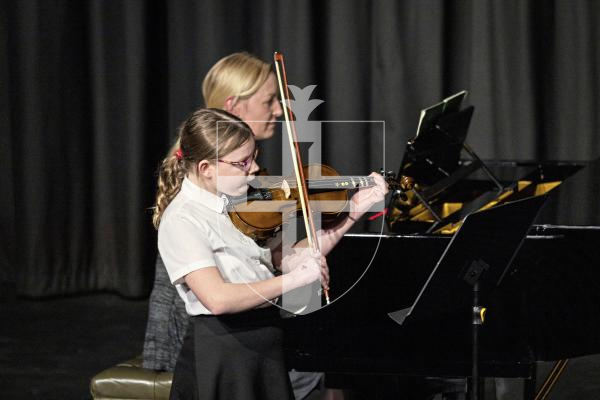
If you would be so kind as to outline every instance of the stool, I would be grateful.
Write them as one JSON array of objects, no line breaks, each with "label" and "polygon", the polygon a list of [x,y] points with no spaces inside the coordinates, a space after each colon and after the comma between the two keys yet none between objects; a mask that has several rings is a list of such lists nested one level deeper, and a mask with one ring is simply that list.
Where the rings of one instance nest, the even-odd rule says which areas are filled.
[{"label": "stool", "polygon": [[133,359],[118,364],[99,373],[93,377],[90,383],[90,392],[94,400],[168,400],[173,374],[170,372],[160,372],[142,368],[142,359],[141,355]]}]

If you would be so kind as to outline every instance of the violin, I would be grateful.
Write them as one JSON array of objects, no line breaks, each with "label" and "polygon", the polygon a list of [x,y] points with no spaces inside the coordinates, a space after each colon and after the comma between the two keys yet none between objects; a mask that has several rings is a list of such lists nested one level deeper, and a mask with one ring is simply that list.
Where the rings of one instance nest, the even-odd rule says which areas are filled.
[{"label": "violin", "polygon": [[[300,195],[294,177],[284,179],[271,187],[258,189],[251,191],[245,196],[229,199],[228,211],[232,222],[239,230],[256,241],[264,241],[272,237],[280,230],[283,223],[290,217],[301,213]],[[302,167],[304,176],[309,176],[306,183],[309,200],[313,205],[312,213],[319,212],[324,227],[337,224],[345,215],[348,200],[351,196],[347,192],[363,187],[370,187],[375,185],[374,178],[367,176],[341,176],[331,166],[315,164]],[[398,190],[399,186],[391,172],[381,173],[392,190]]]}]

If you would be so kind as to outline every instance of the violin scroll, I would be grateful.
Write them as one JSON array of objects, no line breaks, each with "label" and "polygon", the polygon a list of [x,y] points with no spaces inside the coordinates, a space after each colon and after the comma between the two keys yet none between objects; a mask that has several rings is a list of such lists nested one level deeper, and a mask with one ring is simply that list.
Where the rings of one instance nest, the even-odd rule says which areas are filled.
[{"label": "violin scroll", "polygon": [[402,175],[398,181],[393,171],[385,171],[382,167],[380,170],[381,175],[385,178],[387,184],[395,197],[399,197],[402,201],[407,201],[408,199],[406,192],[414,188],[415,182],[413,178],[408,176]]}]

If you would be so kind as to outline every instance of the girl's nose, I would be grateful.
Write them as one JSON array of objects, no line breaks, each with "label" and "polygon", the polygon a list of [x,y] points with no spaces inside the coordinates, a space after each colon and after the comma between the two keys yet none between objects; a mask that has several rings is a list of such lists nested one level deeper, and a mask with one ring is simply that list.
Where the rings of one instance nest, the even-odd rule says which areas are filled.
[{"label": "girl's nose", "polygon": [[249,174],[252,175],[257,173],[260,169],[259,165],[257,164],[256,160],[253,160],[249,170]]}]

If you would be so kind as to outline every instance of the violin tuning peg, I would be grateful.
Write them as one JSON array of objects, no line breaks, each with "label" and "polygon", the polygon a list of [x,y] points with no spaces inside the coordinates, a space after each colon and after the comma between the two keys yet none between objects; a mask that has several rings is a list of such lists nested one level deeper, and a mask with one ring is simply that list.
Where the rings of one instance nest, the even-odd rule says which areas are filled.
[{"label": "violin tuning peg", "polygon": [[379,171],[380,174],[385,177],[394,177],[394,172],[390,170],[386,171],[382,166]]},{"label": "violin tuning peg", "polygon": [[396,189],[394,192],[394,196],[400,198],[401,200],[406,202],[408,199],[408,197],[405,192],[399,189]]}]

